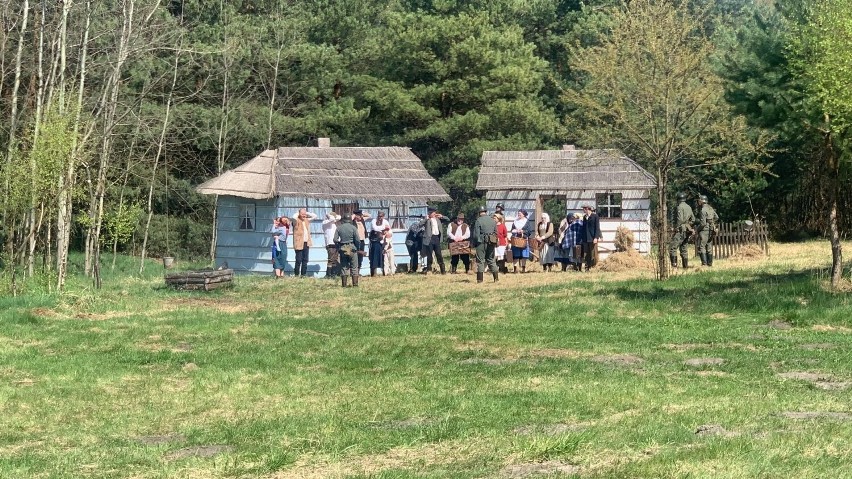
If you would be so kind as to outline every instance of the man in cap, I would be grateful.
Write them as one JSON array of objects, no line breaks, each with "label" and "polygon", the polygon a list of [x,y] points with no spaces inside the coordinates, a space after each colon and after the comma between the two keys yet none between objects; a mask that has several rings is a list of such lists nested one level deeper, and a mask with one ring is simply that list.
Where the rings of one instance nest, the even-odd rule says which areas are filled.
[{"label": "man in cap", "polygon": [[339,253],[341,270],[341,283],[342,287],[346,287],[349,276],[352,276],[352,286],[357,287],[359,282],[358,253],[358,247],[360,242],[358,230],[350,217],[343,217],[335,232],[334,241],[337,245]]},{"label": "man in cap", "polygon": [[363,210],[359,209],[353,212],[352,220],[358,232],[358,242],[356,245],[358,252],[357,260],[359,272],[365,255],[366,256],[365,247],[366,249],[367,228],[364,221],[372,217],[367,213],[363,212]]},{"label": "man in cap", "polygon": [[600,227],[599,217],[596,213],[596,208],[590,205],[586,205],[582,207],[584,211],[583,226],[583,248],[585,264],[585,270],[587,271],[597,264],[598,256],[598,242],[602,237],[602,233]]},{"label": "man in cap", "polygon": [[702,266],[713,266],[713,241],[716,234],[719,217],[714,208],[710,206],[706,195],[700,195],[698,199],[699,211],[699,256],[701,260]]},{"label": "man in cap", "polygon": [[495,250],[497,243],[497,224],[493,218],[487,215],[486,209],[484,206],[479,209],[479,215],[476,221],[473,229],[472,240],[475,245],[476,249],[477,283],[483,283],[485,269],[487,265],[492,274],[494,282],[497,282],[499,277],[498,269],[495,258]]},{"label": "man in cap", "polygon": [[693,231],[693,225],[695,218],[692,209],[686,202],[686,194],[680,191],[676,197],[679,203],[676,210],[676,215],[673,219],[674,231],[669,247],[669,255],[672,268],[678,268],[677,257],[678,250],[680,253],[683,268],[688,268],[688,251],[687,246],[690,237]]},{"label": "man in cap", "polygon": [[470,241],[471,233],[470,226],[465,221],[464,213],[459,212],[455,221],[448,226],[447,230],[448,244],[451,256],[451,273],[456,274],[459,260],[461,260],[465,269],[465,274],[469,274],[470,264]]},{"label": "man in cap", "polygon": [[445,267],[442,252],[442,244],[443,231],[442,224],[449,224],[449,219],[438,213],[436,208],[428,207],[428,215],[425,221],[425,226],[423,238],[423,255],[427,260],[426,270],[422,273],[426,274],[431,270],[433,263],[433,254],[438,263],[441,274],[445,274]]}]

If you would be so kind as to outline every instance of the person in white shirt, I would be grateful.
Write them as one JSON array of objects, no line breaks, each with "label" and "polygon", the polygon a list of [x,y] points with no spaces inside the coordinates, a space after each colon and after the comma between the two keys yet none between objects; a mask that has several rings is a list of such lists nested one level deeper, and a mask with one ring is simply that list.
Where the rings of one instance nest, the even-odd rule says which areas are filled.
[{"label": "person in white shirt", "polygon": [[447,233],[449,248],[451,256],[451,273],[456,275],[460,258],[465,268],[465,274],[468,274],[470,269],[470,243],[471,229],[469,225],[465,223],[465,217],[463,213],[458,213],[455,221],[448,226]]},{"label": "person in white shirt", "polygon": [[342,217],[333,211],[326,214],[325,218],[322,223],[323,230],[328,260],[327,259],[326,278],[334,278],[339,276],[339,256],[338,247],[334,241],[334,237],[337,229],[338,222]]}]

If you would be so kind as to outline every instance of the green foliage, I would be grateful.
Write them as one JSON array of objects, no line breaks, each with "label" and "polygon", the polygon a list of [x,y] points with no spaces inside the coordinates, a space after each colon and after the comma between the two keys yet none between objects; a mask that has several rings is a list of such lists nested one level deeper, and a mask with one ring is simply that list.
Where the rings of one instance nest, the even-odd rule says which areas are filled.
[{"label": "green foliage", "polygon": [[120,245],[126,244],[130,239],[137,228],[144,211],[141,205],[137,202],[133,202],[129,204],[121,204],[105,213],[104,224],[106,235],[100,237],[105,244],[115,241]]}]

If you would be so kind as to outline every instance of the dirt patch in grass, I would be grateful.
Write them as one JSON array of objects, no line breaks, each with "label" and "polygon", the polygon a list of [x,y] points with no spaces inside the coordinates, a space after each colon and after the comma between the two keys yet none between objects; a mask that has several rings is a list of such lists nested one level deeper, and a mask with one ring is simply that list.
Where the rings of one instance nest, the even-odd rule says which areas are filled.
[{"label": "dirt patch in grass", "polygon": [[714,313],[710,315],[710,318],[716,320],[723,320],[731,318],[731,316],[725,313],[724,313],[718,312],[720,313]]},{"label": "dirt patch in grass", "polygon": [[793,325],[787,321],[775,319],[769,322],[766,326],[773,329],[782,330],[789,330],[793,329]]},{"label": "dirt patch in grass", "polygon": [[582,431],[588,428],[590,424],[579,422],[581,423],[560,423],[540,425],[529,425],[517,427],[513,431],[514,434],[525,436],[532,435],[537,435],[556,436],[568,433]]},{"label": "dirt patch in grass", "polygon": [[712,366],[721,365],[725,363],[725,359],[719,358],[691,358],[684,361],[683,364],[687,366],[693,367],[697,367]]},{"label": "dirt patch in grass", "polygon": [[171,443],[178,442],[183,442],[187,439],[185,436],[178,434],[168,434],[164,435],[139,436],[134,438],[135,441],[141,444],[146,445],[158,445]]},{"label": "dirt patch in grass", "polygon": [[179,460],[192,457],[207,458],[213,457],[223,453],[231,452],[234,450],[234,446],[224,445],[203,445],[201,446],[194,446],[180,449],[172,452],[164,456],[166,460]]},{"label": "dirt patch in grass", "polygon": [[799,346],[801,349],[808,350],[825,350],[834,349],[836,346],[836,344],[830,343],[813,343],[809,344],[803,344]]},{"label": "dirt patch in grass", "polygon": [[852,386],[852,382],[842,381],[819,381],[813,383],[814,387],[822,390],[833,391],[843,391],[850,388]]},{"label": "dirt patch in grass", "polygon": [[829,419],[845,421],[852,420],[852,414],[841,412],[804,411],[792,412],[794,411],[787,411],[780,414],[789,419],[805,420],[820,419]]},{"label": "dirt patch in grass", "polygon": [[694,374],[699,376],[706,377],[721,377],[728,376],[729,374],[725,372],[721,371],[706,370],[702,371],[695,371]]},{"label": "dirt patch in grass", "polygon": [[829,381],[832,379],[830,375],[822,373],[806,372],[787,372],[783,373],[779,373],[778,376],[784,379],[789,379],[805,381],[810,382]]},{"label": "dirt patch in grass", "polygon": [[696,428],[695,434],[699,436],[729,436],[733,434],[720,425],[710,424],[708,425],[701,425]]},{"label": "dirt patch in grass", "polygon": [[823,325],[815,325],[810,328],[814,331],[823,332],[835,332],[848,333],[852,332],[852,329],[845,327],[841,326]]},{"label": "dirt patch in grass", "polygon": [[542,462],[517,464],[508,465],[501,470],[500,477],[508,479],[521,479],[542,476],[567,475],[575,475],[581,472],[581,468],[579,466],[564,462],[551,460]]},{"label": "dirt patch in grass", "polygon": [[492,366],[499,366],[516,363],[519,360],[515,359],[509,359],[487,358],[470,358],[459,361],[459,363],[465,365],[469,365],[478,364]]},{"label": "dirt patch in grass", "polygon": [[524,352],[524,356],[536,358],[543,358],[560,359],[565,358],[574,359],[586,356],[587,354],[577,350],[567,349],[546,348],[544,349],[535,349]]},{"label": "dirt patch in grass", "polygon": [[152,313],[157,312],[169,312],[186,309],[187,310],[206,310],[229,314],[239,314],[254,313],[263,309],[264,305],[254,302],[243,302],[236,297],[218,298],[207,297],[203,298],[173,298],[161,302],[157,308],[152,308]]},{"label": "dirt patch in grass", "polygon": [[608,355],[603,355],[593,356],[591,360],[599,363],[610,364],[620,366],[636,366],[645,363],[643,359],[637,356],[630,354],[612,354]]}]

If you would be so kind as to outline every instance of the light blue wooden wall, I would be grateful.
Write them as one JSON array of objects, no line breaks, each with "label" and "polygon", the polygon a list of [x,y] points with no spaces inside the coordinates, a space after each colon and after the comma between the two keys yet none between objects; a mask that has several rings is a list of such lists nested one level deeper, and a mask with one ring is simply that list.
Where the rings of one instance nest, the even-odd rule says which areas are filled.
[{"label": "light blue wooden wall", "polygon": [[[256,200],[227,196],[219,196],[218,209],[216,260],[217,266],[226,263],[238,273],[273,274],[271,261],[272,219],[284,215],[291,218],[302,207],[317,215],[318,219],[311,223],[311,233],[313,245],[309,250],[308,276],[324,276],[326,271],[327,255],[322,227],[322,221],[327,213],[333,210],[332,201],[306,198],[281,198],[265,200]],[[409,259],[405,243],[406,230],[394,230],[394,251],[396,264],[408,264]],[[256,219],[254,231],[239,231],[240,217],[240,205],[255,205]],[[390,205],[390,201],[376,201],[356,200],[360,208],[374,217],[379,209],[383,210],[387,213]],[[409,207],[409,213],[412,217],[406,222],[406,228],[418,217],[426,214],[426,205],[414,205]],[[286,274],[292,274],[295,256],[291,237],[288,243]],[[361,274],[369,274],[369,260],[364,258]]]}]

